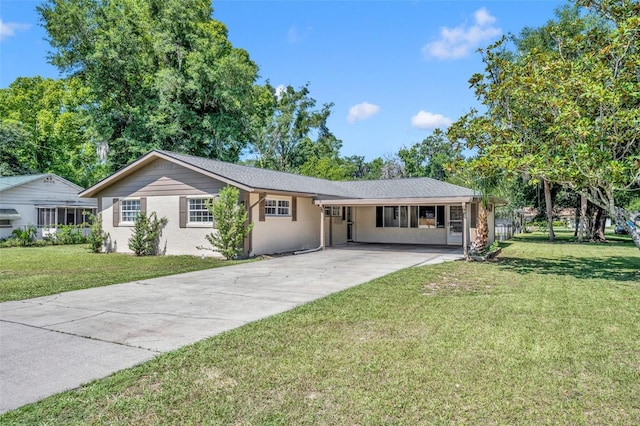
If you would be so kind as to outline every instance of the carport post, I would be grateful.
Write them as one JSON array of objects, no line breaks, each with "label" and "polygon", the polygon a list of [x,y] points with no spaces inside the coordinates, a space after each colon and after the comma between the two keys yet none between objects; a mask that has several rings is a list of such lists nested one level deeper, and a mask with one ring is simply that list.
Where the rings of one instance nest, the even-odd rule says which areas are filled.
[{"label": "carport post", "polygon": [[469,222],[467,216],[467,205],[464,201],[462,204],[463,218],[463,253],[466,259],[468,255],[468,251],[469,233],[470,231],[468,226]]},{"label": "carport post", "polygon": [[320,245],[324,251],[325,247],[325,232],[324,228],[325,216],[325,211],[324,207],[321,203],[319,206],[321,211],[321,215],[320,220],[321,218],[320,229]]}]

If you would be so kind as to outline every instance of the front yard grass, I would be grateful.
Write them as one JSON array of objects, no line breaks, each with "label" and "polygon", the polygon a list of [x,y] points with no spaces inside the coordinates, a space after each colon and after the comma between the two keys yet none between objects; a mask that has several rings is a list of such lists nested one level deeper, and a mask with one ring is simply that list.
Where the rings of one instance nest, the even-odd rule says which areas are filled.
[{"label": "front yard grass", "polygon": [[63,292],[107,285],[229,265],[237,262],[225,261],[208,257],[204,259],[193,256],[161,256],[139,257],[120,253],[100,254],[90,253],[86,245],[65,245],[57,246],[15,248],[0,248],[0,301],[19,300]]},{"label": "front yard grass", "polygon": [[455,262],[403,270],[290,311],[219,335],[70,391],[53,396],[0,417],[1,424],[367,424],[640,424],[640,254],[630,242],[579,245],[567,242],[548,244],[530,236],[508,242],[497,262]]}]

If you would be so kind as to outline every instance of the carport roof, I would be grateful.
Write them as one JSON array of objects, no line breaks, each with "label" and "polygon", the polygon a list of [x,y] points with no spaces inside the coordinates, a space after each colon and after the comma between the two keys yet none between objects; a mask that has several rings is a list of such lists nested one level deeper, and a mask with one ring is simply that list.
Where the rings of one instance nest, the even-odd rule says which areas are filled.
[{"label": "carport roof", "polygon": [[334,181],[225,162],[217,160],[160,150],[154,150],[80,194],[81,197],[92,197],[106,187],[151,162],[159,158],[178,163],[189,168],[250,192],[271,191],[298,194],[309,194],[317,199],[330,200],[344,199],[377,200],[398,199],[474,197],[478,194],[470,189],[428,178],[417,178],[363,181]]}]

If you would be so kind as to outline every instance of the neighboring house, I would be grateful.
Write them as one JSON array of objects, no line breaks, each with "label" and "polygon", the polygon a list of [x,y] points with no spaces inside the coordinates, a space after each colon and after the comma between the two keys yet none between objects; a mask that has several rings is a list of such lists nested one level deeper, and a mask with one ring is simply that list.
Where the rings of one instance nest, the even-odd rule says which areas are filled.
[{"label": "neighboring house", "polygon": [[86,221],[83,212],[87,211],[95,213],[97,205],[96,201],[92,199],[80,199],[77,194],[84,189],[54,174],[39,174],[35,175],[28,175],[0,177],[0,238],[6,238],[10,237],[14,229],[19,229],[31,225],[38,226],[38,237],[46,236],[56,231],[56,225],[77,225]]},{"label": "neighboring house", "polygon": [[[160,251],[169,254],[202,254],[197,247],[207,245],[205,234],[212,232],[213,220],[205,205],[206,200],[214,198],[225,185],[232,185],[240,190],[240,202],[247,208],[249,219],[255,226],[245,241],[244,254],[250,256],[318,248],[349,242],[454,245],[466,247],[475,236],[480,195],[473,190],[428,178],[338,182],[234,164],[155,149],[129,165],[81,193],[80,197],[98,198],[98,209],[102,214],[104,231],[110,235],[109,247],[115,251],[128,252],[127,244],[137,212],[154,213],[169,220],[161,233]],[[494,204],[489,206],[490,243],[494,238]]]}]

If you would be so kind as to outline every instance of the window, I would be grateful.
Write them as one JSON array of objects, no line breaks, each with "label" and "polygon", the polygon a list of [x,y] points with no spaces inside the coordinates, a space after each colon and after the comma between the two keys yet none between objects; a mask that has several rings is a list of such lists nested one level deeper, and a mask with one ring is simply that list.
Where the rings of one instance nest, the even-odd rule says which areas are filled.
[{"label": "window", "polygon": [[445,228],[445,207],[444,205],[441,205],[437,206],[437,211],[436,222],[437,228]]},{"label": "window", "polygon": [[382,206],[377,206],[376,209],[376,227],[383,227],[383,218],[384,214],[383,211],[384,211]]},{"label": "window", "polygon": [[189,198],[188,201],[188,214],[189,222],[194,223],[213,223],[213,216],[207,208],[207,202],[212,199],[208,198]]},{"label": "window", "polygon": [[376,206],[376,227],[390,227],[413,228],[418,228],[418,206]]},{"label": "window", "polygon": [[399,206],[384,206],[384,227],[399,227]]},{"label": "window", "polygon": [[417,228],[418,226],[418,207],[416,206],[410,206],[409,209],[410,209],[409,214],[410,212],[410,227],[413,228]]},{"label": "window", "polygon": [[289,216],[290,212],[290,201],[286,200],[266,199],[265,202],[265,216]]},{"label": "window", "polygon": [[38,227],[55,227],[56,221],[56,208],[38,208],[38,224],[37,222]]},{"label": "window", "polygon": [[418,219],[418,223],[420,228],[445,228],[445,205],[439,205],[437,206],[419,206]]},{"label": "window", "polygon": [[121,214],[121,222],[134,222],[137,216],[141,209],[140,199],[135,200],[122,200],[120,208]]},{"label": "window", "polygon": [[326,218],[327,217],[331,216],[336,217],[342,217],[343,215],[343,211],[341,206],[325,206],[324,210]]},{"label": "window", "polygon": [[41,228],[55,227],[58,225],[81,225],[89,221],[88,214],[91,213],[95,213],[95,209],[78,208],[72,207],[60,207],[56,208],[44,207],[39,207],[37,210],[37,226]]},{"label": "window", "polygon": [[422,228],[436,228],[436,206],[419,206],[419,226]]},{"label": "window", "polygon": [[408,228],[408,206],[400,206],[400,227]]},{"label": "window", "polygon": [[472,204],[471,205],[471,211],[470,226],[471,228],[475,228],[477,227],[478,207],[478,203],[474,203]]},{"label": "window", "polygon": [[12,227],[10,219],[0,219],[0,228],[10,228]]},{"label": "window", "polygon": [[451,234],[462,234],[463,230],[463,215],[464,217],[462,206],[450,206],[450,218],[449,225]]}]

